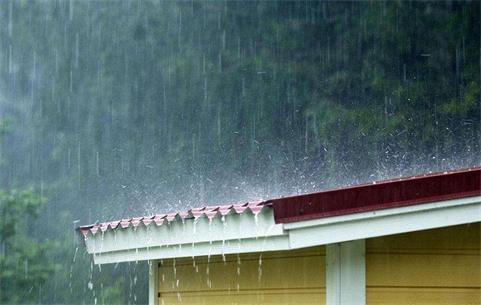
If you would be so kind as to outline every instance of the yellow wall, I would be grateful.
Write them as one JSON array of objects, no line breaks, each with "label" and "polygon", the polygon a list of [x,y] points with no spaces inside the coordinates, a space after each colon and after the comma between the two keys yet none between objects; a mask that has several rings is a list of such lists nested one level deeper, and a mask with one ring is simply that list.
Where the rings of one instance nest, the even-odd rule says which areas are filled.
[{"label": "yellow wall", "polygon": [[[474,224],[368,239],[366,243],[366,265],[367,305],[481,305],[481,237],[480,232],[481,224]],[[225,305],[236,304],[240,305],[263,304],[281,305],[288,304],[296,305],[325,304],[325,247],[317,247],[301,250],[269,253],[257,254],[248,254],[240,255],[240,265],[237,255],[227,255],[225,261],[219,256],[212,257],[207,265],[207,258],[196,258],[194,263],[192,259],[164,260],[159,270],[160,305],[180,304],[187,305]]]},{"label": "yellow wall", "polygon": [[227,255],[225,261],[219,256],[211,257],[209,264],[206,258],[196,258],[194,263],[192,259],[164,260],[159,270],[159,285],[160,297],[159,304],[164,305],[176,304],[191,305],[195,304],[216,305],[222,305],[237,304],[241,305],[260,304],[267,304],[278,305],[289,304],[296,305],[325,304],[325,256],[324,247],[316,247],[303,250],[265,253],[261,256],[257,253],[240,255],[240,265],[237,255]]},{"label": "yellow wall", "polygon": [[366,241],[366,270],[367,292],[367,304],[372,305],[378,304],[387,305],[438,305],[442,304],[451,305],[481,305],[481,264],[480,247],[481,241],[480,230],[481,224],[475,224],[443,228],[371,239]]}]

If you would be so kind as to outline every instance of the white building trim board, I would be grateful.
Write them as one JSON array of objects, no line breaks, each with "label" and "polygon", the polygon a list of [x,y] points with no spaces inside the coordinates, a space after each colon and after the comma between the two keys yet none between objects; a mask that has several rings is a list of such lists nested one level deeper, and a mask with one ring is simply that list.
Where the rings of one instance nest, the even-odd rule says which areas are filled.
[{"label": "white building trim board", "polygon": [[431,203],[414,206],[403,207],[335,217],[299,222],[285,225],[284,228],[288,231],[290,243],[292,249],[369,238],[451,226],[477,222],[481,222],[481,196]]},{"label": "white building trim board", "polygon": [[159,270],[158,266],[159,262],[158,260],[151,260],[153,261],[149,261],[149,287],[148,304],[151,305],[158,305],[159,303],[159,298],[158,294],[159,282],[158,270]]},{"label": "white building trim board", "polygon": [[256,216],[249,212],[238,214],[227,214],[223,220],[219,215],[210,220],[205,217],[199,218],[195,223],[193,219],[180,220],[158,226],[151,224],[147,226],[141,225],[135,228],[109,230],[104,233],[88,234],[86,241],[87,251],[93,255],[95,264],[103,264],[130,261],[153,260],[180,257],[187,257],[284,250],[339,243],[375,237],[477,222],[481,222],[481,196],[429,203],[318,219],[285,224],[275,224],[272,208],[266,207]]},{"label": "white building trim board", "polygon": [[366,305],[366,278],[365,255],[365,240],[357,240],[348,242],[331,244],[326,246],[326,305]]}]

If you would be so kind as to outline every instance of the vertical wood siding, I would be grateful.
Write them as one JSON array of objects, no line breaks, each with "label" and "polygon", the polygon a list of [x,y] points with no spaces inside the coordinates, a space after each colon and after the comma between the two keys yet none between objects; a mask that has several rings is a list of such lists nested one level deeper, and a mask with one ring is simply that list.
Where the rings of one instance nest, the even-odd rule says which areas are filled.
[{"label": "vertical wood siding", "polygon": [[325,253],[324,246],[295,251],[272,252],[237,255],[229,255],[225,257],[225,261],[219,256],[211,257],[208,263],[206,258],[168,260],[164,260],[159,268],[159,289],[160,295],[159,304],[169,305],[173,304],[194,305],[225,305],[236,304],[240,305],[267,304],[278,305],[289,304],[296,305],[325,304]]},{"label": "vertical wood siding", "polygon": [[438,305],[442,304],[451,305],[481,305],[481,261],[480,250],[481,238],[480,233],[481,223],[476,224],[464,225],[370,239],[366,241],[366,258],[367,304],[372,305],[378,304],[387,305]]}]

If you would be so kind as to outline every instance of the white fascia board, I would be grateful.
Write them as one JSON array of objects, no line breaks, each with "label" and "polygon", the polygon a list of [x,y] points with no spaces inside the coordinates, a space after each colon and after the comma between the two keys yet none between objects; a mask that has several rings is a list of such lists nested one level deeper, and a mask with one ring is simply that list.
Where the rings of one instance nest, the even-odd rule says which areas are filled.
[{"label": "white fascia board", "polygon": [[477,222],[481,222],[481,196],[452,200],[338,216],[285,224],[275,224],[272,208],[265,208],[255,217],[249,212],[241,214],[228,214],[223,221],[219,216],[213,218],[211,222],[205,217],[200,218],[195,224],[193,218],[157,226],[151,223],[148,227],[141,225],[136,229],[132,228],[109,230],[105,233],[89,234],[86,240],[87,252],[94,255],[94,262],[98,264],[159,259],[216,255],[270,251],[278,251],[330,244],[389,235]]},{"label": "white fascia board", "polygon": [[208,242],[208,243],[203,242],[198,244],[184,244],[136,249],[120,251],[97,253],[93,255],[95,264],[103,264],[121,262],[148,260],[166,259],[171,258],[195,257],[244,253],[251,253],[269,251],[289,250],[289,240],[287,235],[280,236],[272,236],[259,238],[241,239]]},{"label": "white fascia board", "polygon": [[206,255],[216,255],[224,253],[250,252],[263,251],[261,249],[278,250],[274,247],[288,248],[288,238],[281,224],[275,224],[272,208],[264,208],[256,217],[247,211],[241,214],[229,214],[224,217],[216,216],[210,221],[207,217],[202,217],[197,220],[192,219],[178,220],[158,226],[152,223],[148,226],[140,225],[136,228],[131,227],[123,229],[108,230],[104,232],[99,231],[96,235],[89,234],[85,240],[88,253],[93,254],[95,263],[112,263],[124,261],[146,260],[176,257],[182,257]]},{"label": "white fascia board", "polygon": [[289,233],[290,249],[300,248],[355,240],[431,229],[477,222],[481,222],[481,196],[476,196],[459,199],[442,201],[431,203],[360,213],[331,217],[285,224],[284,229]]}]

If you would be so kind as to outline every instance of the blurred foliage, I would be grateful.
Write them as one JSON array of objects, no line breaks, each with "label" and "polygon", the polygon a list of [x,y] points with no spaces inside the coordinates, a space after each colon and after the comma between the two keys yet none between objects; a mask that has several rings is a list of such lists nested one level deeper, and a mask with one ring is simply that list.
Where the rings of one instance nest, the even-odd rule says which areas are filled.
[{"label": "blurred foliage", "polygon": [[0,188],[13,190],[34,184],[49,201],[39,213],[40,227],[26,235],[34,241],[48,241],[48,257],[57,265],[42,289],[26,290],[29,298],[44,303],[146,304],[146,264],[102,267],[101,273],[90,261],[73,230],[77,224],[179,209],[197,205],[278,196],[397,176],[480,164],[480,3],[475,1],[386,1],[352,2],[306,1],[22,1],[0,1],[0,116],[11,121],[1,147]]},{"label": "blurred foliage", "polygon": [[0,121],[0,137],[2,137],[7,131],[8,133],[9,125],[9,121],[8,119],[4,119]]},{"label": "blurred foliage", "polygon": [[34,221],[38,216],[40,208],[44,201],[32,188],[20,191],[14,190],[5,191],[0,189],[0,302],[4,303],[13,304],[22,303],[34,300],[41,289],[42,285],[46,282],[54,268],[54,262],[48,258],[47,253],[48,243],[44,242],[40,243],[30,237],[38,224]]}]

